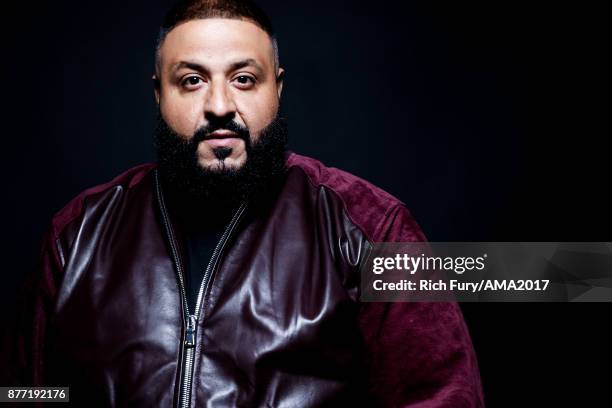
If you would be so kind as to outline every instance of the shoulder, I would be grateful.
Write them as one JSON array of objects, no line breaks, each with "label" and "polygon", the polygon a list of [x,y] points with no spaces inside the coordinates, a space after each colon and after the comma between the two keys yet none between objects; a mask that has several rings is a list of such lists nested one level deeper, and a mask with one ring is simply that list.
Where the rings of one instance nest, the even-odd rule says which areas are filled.
[{"label": "shoulder", "polygon": [[71,200],[59,211],[54,216],[52,220],[52,228],[56,236],[69,224],[80,216],[83,212],[87,201],[102,196],[111,191],[124,190],[130,190],[143,183],[143,181],[151,172],[156,166],[154,163],[146,163],[131,168],[123,172],[108,182],[94,186],[83,191]]},{"label": "shoulder", "polygon": [[411,225],[415,233],[414,238],[423,238],[419,228],[409,211],[403,202],[387,192],[367,181],[357,176],[337,168],[327,166],[316,159],[291,152],[287,159],[287,166],[290,170],[297,168],[304,172],[313,186],[325,188],[332,191],[342,202],[348,217],[373,241],[379,241],[386,240],[387,229],[394,223],[406,223]]}]

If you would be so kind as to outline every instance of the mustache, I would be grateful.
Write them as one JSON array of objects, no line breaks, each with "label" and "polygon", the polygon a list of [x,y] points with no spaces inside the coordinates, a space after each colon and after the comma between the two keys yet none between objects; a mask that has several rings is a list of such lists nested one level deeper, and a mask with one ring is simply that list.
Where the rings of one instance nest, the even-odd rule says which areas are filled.
[{"label": "mustache", "polygon": [[210,134],[218,130],[225,130],[233,132],[246,143],[250,143],[250,134],[249,130],[245,127],[232,120],[224,123],[210,123],[206,125],[199,128],[194,134],[192,139],[192,143],[197,144],[205,139],[210,136]]}]

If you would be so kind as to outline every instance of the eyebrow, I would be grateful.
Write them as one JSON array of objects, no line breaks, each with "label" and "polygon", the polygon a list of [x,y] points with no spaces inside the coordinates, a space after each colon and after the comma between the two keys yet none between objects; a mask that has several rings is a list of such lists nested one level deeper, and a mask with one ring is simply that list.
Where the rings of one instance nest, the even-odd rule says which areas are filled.
[{"label": "eyebrow", "polygon": [[[260,73],[258,74],[263,74],[264,71],[262,67],[255,59],[251,58],[247,58],[245,59],[236,61],[230,64],[229,71],[234,71],[246,67],[252,67],[256,69]],[[186,68],[195,70],[200,72],[207,73],[209,72],[209,69],[204,65],[198,62],[192,61],[182,61],[177,63],[172,70],[174,72],[178,71],[179,69]]]}]

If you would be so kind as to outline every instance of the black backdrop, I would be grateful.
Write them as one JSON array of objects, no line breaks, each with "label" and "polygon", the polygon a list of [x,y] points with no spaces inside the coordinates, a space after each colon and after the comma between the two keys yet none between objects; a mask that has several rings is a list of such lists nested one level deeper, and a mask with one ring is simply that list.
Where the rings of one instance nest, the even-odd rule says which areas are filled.
[{"label": "black backdrop", "polygon": [[[509,2],[344,2],[330,0],[305,2],[261,1],[279,32],[281,64],[287,69],[281,111],[290,124],[290,148],[371,181],[405,201],[431,241],[610,241],[607,152],[601,140],[607,133],[594,120],[605,111],[592,100],[599,93],[597,40],[601,35],[596,11]],[[53,213],[84,188],[103,182],[132,165],[153,160],[151,141],[155,110],[151,80],[154,42],[161,17],[169,2],[131,1],[65,2],[42,5],[8,3],[3,11],[2,36],[3,195],[2,323],[11,318],[21,282],[37,256],[39,240]],[[608,394],[595,371],[611,364],[612,336],[608,330],[612,308],[607,304],[463,304],[463,309],[478,355],[488,406],[535,406],[573,400],[595,407],[595,398]]]}]

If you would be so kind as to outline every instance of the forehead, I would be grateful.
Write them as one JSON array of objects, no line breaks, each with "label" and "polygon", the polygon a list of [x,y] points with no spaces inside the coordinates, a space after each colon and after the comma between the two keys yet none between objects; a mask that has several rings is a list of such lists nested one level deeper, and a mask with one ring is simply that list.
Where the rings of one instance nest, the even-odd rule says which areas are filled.
[{"label": "forehead", "polygon": [[266,68],[271,68],[273,64],[273,52],[271,40],[267,33],[254,23],[246,20],[219,18],[207,18],[187,21],[173,28],[167,35],[160,50],[160,61],[163,68],[168,69],[182,61],[189,60],[199,60],[208,64],[222,64],[229,61],[251,58]]}]

